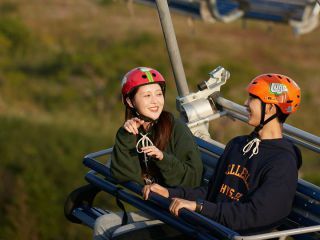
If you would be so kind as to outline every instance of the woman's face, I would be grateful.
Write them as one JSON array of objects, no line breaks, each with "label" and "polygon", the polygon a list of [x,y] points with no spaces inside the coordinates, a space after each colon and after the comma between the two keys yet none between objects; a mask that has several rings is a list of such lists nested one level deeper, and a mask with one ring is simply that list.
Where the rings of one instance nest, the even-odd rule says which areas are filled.
[{"label": "woman's face", "polygon": [[249,114],[248,117],[248,124],[252,126],[257,126],[260,124],[261,114],[261,104],[260,99],[249,96],[247,100],[245,101],[245,105]]},{"label": "woman's face", "polygon": [[164,98],[162,90],[160,86],[161,85],[154,83],[156,84],[150,84],[139,87],[133,99],[133,104],[139,113],[154,120],[158,119],[163,109],[164,105]]}]

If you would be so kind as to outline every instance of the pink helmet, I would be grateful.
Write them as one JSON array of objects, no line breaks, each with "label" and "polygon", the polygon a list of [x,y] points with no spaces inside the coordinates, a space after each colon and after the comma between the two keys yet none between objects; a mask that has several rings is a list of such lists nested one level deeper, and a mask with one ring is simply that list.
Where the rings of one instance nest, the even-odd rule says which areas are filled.
[{"label": "pink helmet", "polygon": [[143,85],[156,83],[160,84],[160,85],[164,93],[165,85],[165,80],[161,74],[156,70],[151,68],[145,67],[137,67],[139,68],[135,68],[130,71],[123,77],[122,82],[122,93],[123,99],[134,89],[138,87]]}]

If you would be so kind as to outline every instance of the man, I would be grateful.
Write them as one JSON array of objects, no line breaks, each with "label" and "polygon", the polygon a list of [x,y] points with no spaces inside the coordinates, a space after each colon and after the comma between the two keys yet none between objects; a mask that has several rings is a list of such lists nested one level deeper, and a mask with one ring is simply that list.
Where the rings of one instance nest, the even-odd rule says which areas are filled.
[{"label": "man", "polygon": [[284,138],[282,132],[282,125],[288,116],[298,109],[301,97],[298,85],[291,78],[278,74],[265,74],[255,77],[247,87],[249,96],[245,103],[249,114],[248,123],[256,128],[250,135],[236,137],[229,142],[220,158],[213,178],[207,187],[189,188],[180,187],[167,189],[157,184],[145,186],[143,190],[144,198],[148,199],[150,191],[172,199],[169,211],[178,217],[180,208],[185,208],[199,213],[228,227],[242,234],[252,234],[266,231],[274,228],[279,225],[290,213],[295,193],[298,175],[298,169],[301,165],[301,154],[298,148]]}]

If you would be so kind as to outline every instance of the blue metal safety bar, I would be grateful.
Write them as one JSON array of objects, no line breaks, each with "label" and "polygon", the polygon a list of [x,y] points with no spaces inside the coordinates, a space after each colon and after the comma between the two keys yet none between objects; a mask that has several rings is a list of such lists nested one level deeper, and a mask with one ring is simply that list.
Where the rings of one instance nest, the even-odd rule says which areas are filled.
[{"label": "blue metal safety bar", "polygon": [[[170,200],[153,193],[150,196],[150,200],[146,201],[136,195],[141,195],[142,186],[133,182],[128,182],[121,184],[115,179],[111,177],[110,168],[96,159],[107,156],[111,154],[112,149],[107,149],[85,156],[83,164],[92,170],[84,176],[91,186],[85,186],[70,194],[65,206],[65,213],[68,219],[73,222],[78,223],[82,222],[92,228],[96,218],[106,212],[98,208],[92,206],[93,199],[98,192],[102,190],[134,206],[152,216],[164,222],[185,234],[191,237],[199,239],[232,239],[236,240],[269,239],[284,236],[294,236],[293,239],[302,240],[311,240],[320,239],[320,188],[306,181],[299,179],[293,207],[292,211],[288,217],[287,222],[278,228],[280,231],[270,233],[251,236],[242,236],[218,223],[202,216],[202,215],[183,209],[179,218],[172,216],[168,211]],[[199,138],[195,138],[201,153],[205,168],[205,171],[203,184],[206,184],[214,172],[215,166],[219,157],[222,153],[223,149],[205,141]],[[135,194],[126,191],[129,190]]]},{"label": "blue metal safety bar", "polygon": [[[167,210],[170,204],[170,200],[153,193],[150,196],[150,201],[156,203],[153,209],[149,209],[150,203],[149,201],[145,201],[132,195],[128,195],[124,190],[120,189],[115,185],[98,177],[91,172],[86,175],[87,181],[99,187],[107,192],[119,196],[123,200],[127,202],[153,216],[154,216],[162,221],[172,225],[178,228],[186,234],[193,236],[198,235],[197,237],[203,238],[206,233],[201,231],[198,227],[205,229],[212,234],[206,237],[207,240],[209,236],[217,237],[220,239],[233,239],[233,237],[239,234],[211,220],[206,218],[199,214],[182,209],[180,215],[180,219],[173,216]],[[84,165],[110,179],[111,177],[109,168],[102,164],[91,158],[84,158]],[[121,185],[141,196],[142,186],[133,182],[128,182]],[[176,221],[178,219],[180,224],[182,223],[187,225],[186,229],[181,227]],[[196,227],[193,232],[189,230]],[[117,182],[114,178],[112,182],[116,183]],[[188,226],[188,225],[192,222],[192,226]],[[159,206],[163,208],[159,210]],[[184,230],[188,229],[188,231]]]}]

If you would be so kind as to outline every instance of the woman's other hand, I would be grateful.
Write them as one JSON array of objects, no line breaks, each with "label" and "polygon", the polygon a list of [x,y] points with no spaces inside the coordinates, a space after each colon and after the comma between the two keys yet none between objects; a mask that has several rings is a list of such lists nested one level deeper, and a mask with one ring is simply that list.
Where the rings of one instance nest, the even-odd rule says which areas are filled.
[{"label": "woman's other hand", "polygon": [[136,117],[131,119],[130,119],[125,122],[123,126],[126,131],[135,135],[139,134],[139,131],[138,130],[140,126],[144,123],[144,121]]},{"label": "woman's other hand", "polygon": [[158,160],[162,160],[163,158],[163,152],[160,150],[155,146],[145,146],[147,147],[142,147],[141,150],[142,151],[147,154],[147,155],[158,159]]},{"label": "woman's other hand", "polygon": [[167,189],[159,185],[160,184],[153,184],[149,185],[145,185],[142,191],[144,200],[145,199],[146,201],[149,197],[150,192],[153,192],[158,194],[162,196],[167,198],[169,197],[169,193]]}]

